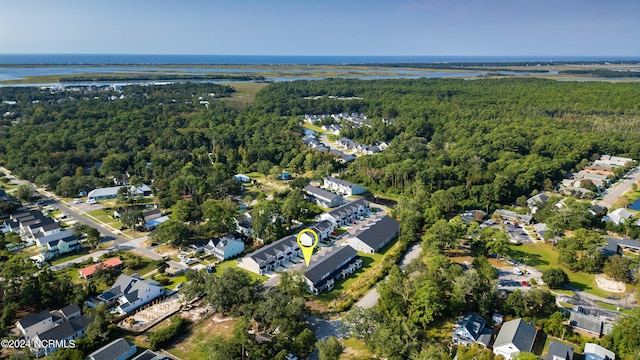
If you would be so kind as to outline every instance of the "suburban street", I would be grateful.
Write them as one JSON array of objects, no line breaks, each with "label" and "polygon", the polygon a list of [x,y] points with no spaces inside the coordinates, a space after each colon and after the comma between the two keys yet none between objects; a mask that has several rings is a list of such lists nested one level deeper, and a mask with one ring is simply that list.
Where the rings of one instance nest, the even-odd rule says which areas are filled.
[{"label": "suburban street", "polygon": [[[55,206],[66,215],[80,223],[98,229],[103,238],[102,242],[114,240],[110,247],[49,267],[54,272],[85,261],[90,258],[94,261],[103,255],[118,250],[131,250],[136,252],[141,255],[154,260],[161,260],[163,256],[152,250],[154,247],[143,247],[142,243],[147,240],[146,236],[133,239],[127,239],[115,233],[113,229],[109,229],[104,225],[89,218],[87,214],[76,207],[42,188],[36,188],[37,193],[44,197],[45,205],[50,205]],[[6,168],[0,166],[0,171],[4,172],[9,180],[14,183],[20,185],[30,184],[36,186],[25,180],[18,179]],[[186,269],[188,265],[171,260],[167,262],[173,271]]]},{"label": "suburban street", "polygon": [[636,167],[628,172],[625,178],[619,185],[614,188],[607,191],[603,198],[598,204],[609,209],[617,200],[621,196],[632,187],[632,184],[640,180],[640,167]]}]

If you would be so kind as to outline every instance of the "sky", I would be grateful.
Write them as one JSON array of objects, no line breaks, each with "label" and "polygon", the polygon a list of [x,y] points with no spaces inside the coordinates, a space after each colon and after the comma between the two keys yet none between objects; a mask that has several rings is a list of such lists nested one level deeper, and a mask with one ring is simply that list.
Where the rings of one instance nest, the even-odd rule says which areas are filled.
[{"label": "sky", "polygon": [[104,1],[82,0],[0,0],[0,54],[53,53],[114,54],[289,55],[312,55],[363,56],[368,55],[415,56],[640,56],[640,0],[114,0]]}]

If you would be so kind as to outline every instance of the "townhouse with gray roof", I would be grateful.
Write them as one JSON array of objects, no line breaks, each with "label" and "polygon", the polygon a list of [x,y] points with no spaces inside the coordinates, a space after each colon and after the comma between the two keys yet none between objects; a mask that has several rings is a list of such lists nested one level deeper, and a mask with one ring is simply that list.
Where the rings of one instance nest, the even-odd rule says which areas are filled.
[{"label": "townhouse with gray roof", "polygon": [[376,253],[379,251],[392,240],[398,236],[400,231],[400,225],[397,221],[387,215],[370,220],[365,227],[359,230],[352,236],[348,240],[348,244],[356,250],[368,253]]},{"label": "townhouse with gray roof", "polygon": [[[292,235],[286,236],[247,255],[237,260],[238,266],[245,269],[260,275],[276,270],[278,267],[291,265],[301,259],[303,255],[297,242],[297,233]],[[320,241],[325,241],[335,228],[334,224],[329,221],[320,221],[309,226],[308,228],[314,230],[318,235]]]},{"label": "townhouse with gray roof", "polygon": [[358,269],[362,267],[362,261],[357,255],[356,250],[349,246],[341,246],[327,249],[324,253],[318,254],[313,257],[305,273],[305,280],[307,284],[308,291],[316,295],[324,291],[328,291],[334,288],[336,282],[349,276]]},{"label": "townhouse with gray roof", "polygon": [[333,177],[327,177],[323,179],[323,188],[327,189],[338,194],[344,195],[348,196],[362,194],[367,190],[365,188],[347,181]]},{"label": "townhouse with gray roof", "polygon": [[308,185],[303,189],[305,193],[308,200],[312,201],[321,206],[329,208],[333,208],[343,204],[344,200],[342,196],[318,187],[310,185]]},{"label": "townhouse with gray roof", "polygon": [[242,258],[237,260],[238,266],[245,269],[260,275],[263,275],[284,265],[288,262],[292,262],[302,257],[302,253],[297,243],[296,235],[290,235],[283,238],[261,248]]},{"label": "townhouse with gray roof", "polygon": [[350,225],[361,216],[364,216],[370,213],[370,203],[366,199],[362,198],[352,202],[347,203],[328,212],[320,215],[320,219],[331,221],[337,226]]}]

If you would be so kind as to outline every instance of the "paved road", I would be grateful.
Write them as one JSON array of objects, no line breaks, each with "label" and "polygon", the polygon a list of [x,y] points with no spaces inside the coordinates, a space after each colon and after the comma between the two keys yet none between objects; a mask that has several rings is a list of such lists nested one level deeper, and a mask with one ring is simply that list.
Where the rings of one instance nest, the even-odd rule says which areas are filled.
[{"label": "paved road", "polygon": [[625,179],[619,185],[612,189],[610,189],[599,203],[602,207],[610,208],[617,200],[621,196],[632,187],[632,184],[640,180],[640,167],[636,167],[628,172]]},{"label": "paved road", "polygon": [[[106,226],[89,218],[87,214],[76,207],[42,188],[37,188],[36,191],[45,198],[45,204],[55,206],[69,217],[85,225],[97,228],[103,237],[103,241],[108,241],[113,240],[112,245],[105,249],[52,266],[50,269],[54,271],[63,269],[77,263],[83,262],[90,258],[94,260],[107,253],[118,250],[131,250],[140,254],[153,260],[158,260],[163,259],[161,255],[152,250],[152,247],[143,247],[141,243],[147,240],[147,236],[134,239],[127,239],[115,233],[113,228]],[[5,173],[7,178],[14,183],[22,185],[31,183],[25,180],[18,179],[6,168],[0,166],[0,171]],[[171,260],[167,262],[172,270],[181,270],[187,268],[185,264]]]}]

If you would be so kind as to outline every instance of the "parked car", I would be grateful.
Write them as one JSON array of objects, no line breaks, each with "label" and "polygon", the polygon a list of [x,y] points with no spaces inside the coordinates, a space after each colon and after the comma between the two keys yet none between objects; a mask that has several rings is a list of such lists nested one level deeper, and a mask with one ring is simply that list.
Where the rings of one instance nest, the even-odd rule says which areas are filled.
[{"label": "parked car", "polygon": [[528,282],[529,281],[524,280],[521,282],[522,286],[529,287],[532,285]]},{"label": "parked car", "polygon": [[522,270],[517,267],[513,267],[513,273],[517,275],[522,275],[524,274]]},{"label": "parked car", "polygon": [[75,204],[79,204],[83,202],[81,199],[74,199],[73,202]]}]

